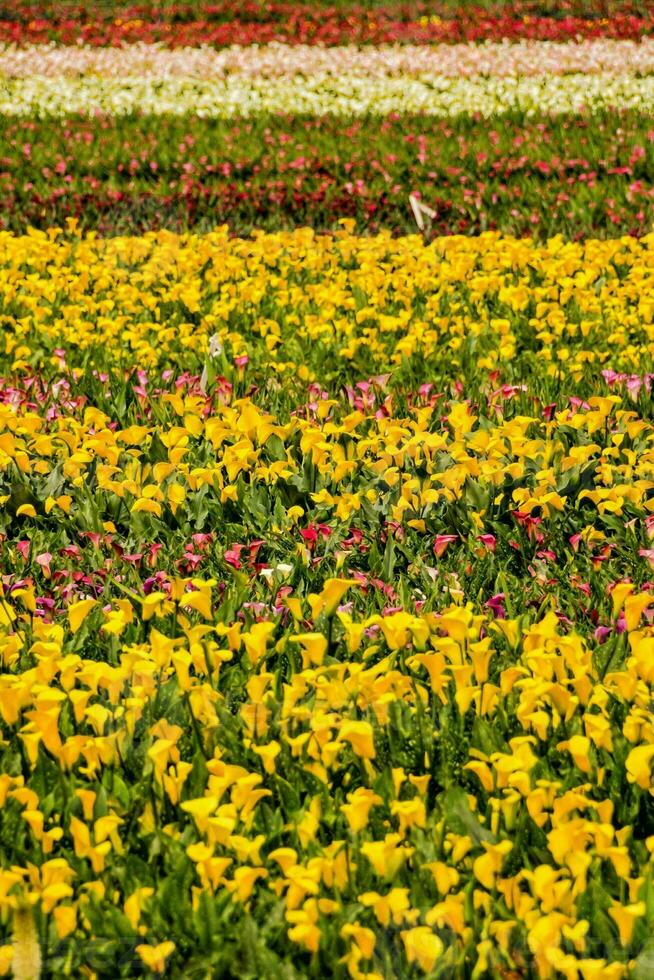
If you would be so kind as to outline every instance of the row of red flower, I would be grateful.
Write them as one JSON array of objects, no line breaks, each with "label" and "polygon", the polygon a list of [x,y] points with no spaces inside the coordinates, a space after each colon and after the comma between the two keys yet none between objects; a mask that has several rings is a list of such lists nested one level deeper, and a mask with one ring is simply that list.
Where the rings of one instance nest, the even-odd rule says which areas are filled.
[{"label": "row of red flower", "polygon": [[543,237],[560,232],[570,237],[641,234],[650,229],[654,174],[654,127],[636,114],[617,116],[503,121],[501,127],[471,119],[437,120],[426,117],[393,117],[383,121],[275,118],[235,122],[177,117],[162,122],[153,118],[79,119],[66,122],[15,120],[0,134],[0,192],[5,203],[0,226],[18,231],[30,226],[62,225],[66,217],[77,217],[83,226],[107,234],[158,227],[202,229],[227,222],[238,233],[257,227],[275,229],[305,224],[330,229],[342,218],[353,218],[359,231],[385,227],[399,233],[416,229],[407,195],[417,192],[437,212],[431,229],[437,233],[475,233],[488,228]]},{"label": "row of red flower", "polygon": [[592,6],[571,2],[552,9],[531,0],[505,5],[426,3],[392,2],[372,7],[304,2],[296,4],[283,0],[267,3],[224,1],[209,5],[201,3],[158,8],[144,5],[124,8],[110,3],[102,8],[63,3],[0,7],[0,42],[21,44],[54,41],[65,44],[82,42],[100,45],[113,45],[129,42],[160,42],[170,46],[209,44],[217,46],[273,42],[330,44],[411,42],[418,43],[453,42],[527,38],[557,40],[591,37],[638,38],[654,34],[654,14],[649,5],[625,3]]}]

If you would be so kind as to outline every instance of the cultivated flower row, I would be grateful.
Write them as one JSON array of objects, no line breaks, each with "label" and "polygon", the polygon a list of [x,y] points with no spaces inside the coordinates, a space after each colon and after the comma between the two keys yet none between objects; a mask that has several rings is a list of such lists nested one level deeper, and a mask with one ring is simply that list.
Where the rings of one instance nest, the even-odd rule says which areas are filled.
[{"label": "cultivated flower row", "polygon": [[326,48],[313,45],[272,44],[260,46],[234,46],[217,50],[206,45],[170,49],[160,44],[138,43],[116,47],[64,46],[53,44],[0,47],[0,76],[12,78],[94,75],[119,79],[127,76],[151,78],[183,77],[205,79],[222,78],[233,75],[255,78],[293,79],[297,75],[313,78],[333,75],[352,74],[373,78],[398,75],[409,76],[427,74],[450,77],[484,75],[500,76],[580,73],[622,75],[650,74],[654,69],[654,39],[646,38],[639,42],[607,39],[595,39],[573,43],[534,41],[474,44],[347,46]]},{"label": "cultivated flower row", "polygon": [[[393,239],[389,233],[359,238],[345,228],[333,235],[317,235],[309,228],[236,239],[223,227],[210,234],[178,236],[167,232],[104,239],[63,235],[55,229],[18,236],[0,232],[0,297],[4,310],[4,343],[13,370],[24,371],[49,362],[87,370],[126,367],[132,361],[162,370],[182,362],[200,370],[208,353],[210,334],[238,360],[243,359],[241,383],[265,384],[268,372],[314,380],[345,382],[349,376],[392,370],[415,372],[417,384],[434,375],[453,381],[462,373],[474,378],[501,370],[518,383],[536,368],[543,377],[558,377],[565,361],[565,374],[577,383],[584,379],[597,384],[603,369],[637,374],[649,370],[654,343],[654,304],[649,294],[654,280],[654,237],[566,242],[558,236],[541,244],[488,233],[476,237],[446,236],[426,245],[419,234]],[[253,361],[263,373],[253,376]]]},{"label": "cultivated flower row", "polygon": [[454,117],[464,114],[488,118],[505,114],[552,115],[610,110],[635,110],[645,113],[654,109],[654,76],[594,74],[545,75],[510,77],[475,76],[468,78],[423,74],[412,76],[370,77],[344,73],[336,77],[307,77],[298,74],[284,79],[235,76],[212,80],[178,78],[154,79],[146,77],[103,78],[94,76],[51,78],[35,76],[0,80],[0,114],[5,116],[60,117],[75,115],[193,115],[202,118],[245,118],[259,114],[284,113],[297,115],[384,116],[394,113],[422,113],[438,117]]},{"label": "cultivated flower row", "polygon": [[464,117],[442,120],[424,116],[363,120],[326,117],[302,120],[286,116],[229,121],[170,116],[164,132],[157,117],[73,119],[65,122],[19,118],[7,120],[0,134],[0,190],[6,206],[0,221],[12,230],[59,225],[69,216],[103,234],[138,232],[158,227],[207,229],[226,222],[235,233],[311,224],[318,229],[336,228],[342,218],[351,218],[360,233],[387,227],[395,233],[417,230],[407,196],[414,191],[436,214],[428,223],[428,234],[467,233],[493,228],[520,235],[532,234],[542,239],[559,232],[571,238],[643,234],[649,230],[654,170],[654,132],[649,118],[633,113],[504,120],[501,127]]},{"label": "cultivated flower row", "polygon": [[496,235],[436,239],[317,235],[309,229],[235,240],[222,230],[210,235],[79,236],[73,227],[0,238],[0,539],[3,551],[0,603],[0,975],[219,975],[363,978],[524,975],[617,980],[647,969],[654,904],[652,667],[654,431],[650,396],[654,359],[654,238],[535,243]]},{"label": "cultivated flower row", "polygon": [[524,39],[566,41],[584,37],[610,37],[636,40],[654,34],[654,18],[645,3],[605,3],[601,13],[594,4],[556,4],[553,10],[538,2],[474,5],[400,0],[372,5],[274,2],[266,3],[220,0],[210,3],[168,4],[158,8],[148,5],[47,3],[13,4],[9,15],[0,13],[0,42],[22,44],[56,41],[65,44],[87,43],[97,46],[160,42],[170,47],[206,45],[217,46],[265,44],[275,41],[291,44],[424,43]]}]

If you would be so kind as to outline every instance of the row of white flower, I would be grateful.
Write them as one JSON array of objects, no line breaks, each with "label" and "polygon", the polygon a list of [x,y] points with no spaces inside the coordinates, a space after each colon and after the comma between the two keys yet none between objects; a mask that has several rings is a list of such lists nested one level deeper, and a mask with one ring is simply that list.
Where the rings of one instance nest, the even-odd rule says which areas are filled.
[{"label": "row of white flower", "polygon": [[103,114],[194,115],[205,117],[229,117],[273,113],[321,115],[386,115],[390,113],[424,113],[442,117],[476,113],[486,117],[513,112],[555,114],[628,108],[650,113],[654,108],[654,75],[644,77],[576,74],[557,76],[451,78],[435,75],[370,78],[346,74],[339,77],[272,79],[231,76],[222,80],[197,80],[182,78],[159,80],[136,78],[110,79],[95,77],[49,79],[38,77],[0,81],[0,114],[10,116],[58,116]]},{"label": "row of white flower", "polygon": [[129,76],[144,78],[186,77],[204,79],[224,78],[233,74],[248,77],[289,78],[300,74],[308,77],[355,74],[371,78],[400,75],[428,74],[455,77],[485,75],[501,77],[546,74],[593,73],[645,75],[654,72],[654,39],[645,39],[641,42],[596,39],[575,43],[527,41],[498,43],[443,45],[387,45],[361,48],[350,46],[328,48],[304,45],[234,46],[220,51],[208,47],[167,49],[159,45],[137,44],[116,48],[68,47],[51,44],[24,47],[0,46],[0,77],[23,78],[36,75],[51,77],[93,75],[119,79]]}]

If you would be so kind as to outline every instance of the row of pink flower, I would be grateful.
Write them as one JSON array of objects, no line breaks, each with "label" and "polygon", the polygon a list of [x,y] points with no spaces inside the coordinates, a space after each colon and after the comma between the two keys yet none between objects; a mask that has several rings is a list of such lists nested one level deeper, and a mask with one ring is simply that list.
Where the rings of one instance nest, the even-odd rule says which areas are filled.
[{"label": "row of pink flower", "polygon": [[376,47],[293,45],[235,46],[219,50],[205,46],[170,49],[156,44],[134,44],[121,47],[101,48],[82,46],[34,45],[22,48],[11,46],[0,47],[0,77],[99,75],[106,77],[171,77],[220,78],[230,74],[271,77],[358,74],[368,77],[427,74],[454,77],[480,75],[503,76],[577,73],[648,74],[654,72],[654,38],[638,41],[599,39],[565,43],[537,41],[442,45],[387,45]]}]

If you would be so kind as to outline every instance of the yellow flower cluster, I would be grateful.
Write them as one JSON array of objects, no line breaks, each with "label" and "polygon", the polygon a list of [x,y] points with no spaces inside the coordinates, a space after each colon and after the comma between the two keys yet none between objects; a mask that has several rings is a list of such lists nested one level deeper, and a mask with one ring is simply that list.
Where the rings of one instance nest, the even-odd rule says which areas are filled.
[{"label": "yellow flower cluster", "polygon": [[542,245],[489,233],[473,238],[450,236],[426,245],[421,237],[355,236],[345,229],[335,235],[317,235],[310,229],[256,235],[251,239],[230,238],[225,228],[210,234],[179,236],[165,232],[103,240],[37,232],[20,237],[0,232],[0,294],[5,351],[16,371],[41,363],[44,353],[62,347],[77,357],[92,350],[91,366],[143,367],[194,363],[193,356],[207,353],[209,337],[216,333],[230,355],[256,354],[274,373],[326,379],[343,370],[375,373],[425,358],[441,377],[473,366],[485,372],[503,368],[503,379],[516,373],[521,361],[551,376],[577,379],[590,370],[595,377],[603,367],[636,372],[652,363],[654,237],[571,243],[555,238]]},{"label": "yellow flower cluster", "polygon": [[[651,598],[624,587],[614,598],[616,609],[626,607],[628,643],[622,663],[606,664],[576,632],[563,633],[553,612],[529,624],[523,619],[489,620],[461,603],[421,615],[401,611],[359,617],[336,608],[359,584],[331,578],[320,593],[285,599],[290,621],[211,621],[211,581],[188,594],[179,579],[169,596],[154,593],[144,600],[117,600],[102,608],[86,600],[70,606],[67,623],[40,623],[28,614],[34,597],[28,589],[3,604],[18,628],[3,638],[0,715],[23,767],[0,776],[0,800],[13,819],[16,854],[36,841],[43,861],[0,871],[0,906],[5,912],[33,902],[53,921],[58,937],[93,932],[96,910],[115,905],[122,926],[144,936],[163,898],[152,885],[121,884],[113,870],[146,845],[189,869],[189,893],[176,896],[191,918],[202,910],[203,897],[225,892],[242,911],[257,903],[281,908],[290,942],[317,954],[323,933],[337,926],[347,970],[354,979],[388,976],[385,964],[401,954],[428,973],[436,963],[457,970],[468,956],[493,973],[530,962],[539,976],[626,976],[627,964],[597,950],[595,895],[602,894],[604,922],[628,951],[636,927],[649,929],[653,836],[643,836],[634,802],[653,793],[652,656],[654,630],[640,621]],[[75,641],[90,616],[114,638],[109,658],[95,659]],[[119,637],[135,615],[150,623],[140,642],[123,644]],[[221,687],[233,672],[242,678],[242,696],[231,710]],[[62,808],[34,788],[46,774],[61,788]],[[142,759],[138,779],[149,791],[135,801],[127,760]],[[292,665],[283,684],[278,675],[284,657]],[[199,594],[209,603],[184,601]]]},{"label": "yellow flower cluster", "polygon": [[306,230],[234,240],[224,229],[207,236],[79,237],[70,231],[0,237],[0,363],[0,840],[0,973],[107,976],[105,964],[120,962],[123,974],[233,975],[235,962],[268,977],[297,966],[298,975],[374,980],[393,976],[528,975],[575,980],[617,979],[645,969],[654,919],[653,724],[654,565],[654,435],[649,394],[653,331],[654,239],[536,245],[491,234],[476,239],[356,238],[348,227],[329,237]]},{"label": "yellow flower cluster", "polygon": [[[555,525],[580,514],[630,516],[654,511],[654,426],[621,407],[619,396],[595,397],[577,411],[563,409],[549,421],[530,415],[482,420],[463,402],[418,406],[402,418],[378,417],[323,398],[314,418],[292,417],[283,423],[246,397],[218,407],[204,419],[205,398],[166,393],[155,403],[160,422],[119,428],[101,410],[85,407],[81,419],[66,414],[48,422],[39,412],[0,405],[0,470],[6,480],[0,525],[16,529],[21,520],[46,534],[70,527],[109,534],[133,534],[135,540],[149,528],[164,532],[172,526],[190,528],[204,507],[223,519],[233,507],[248,507],[251,527],[270,536],[282,554],[290,550],[284,535],[308,515],[344,525],[362,511],[367,520],[372,509],[420,534],[437,533],[444,507],[465,503],[467,511],[459,517],[459,533],[487,531],[514,511]],[[592,539],[599,542],[604,535],[597,529]]]}]

